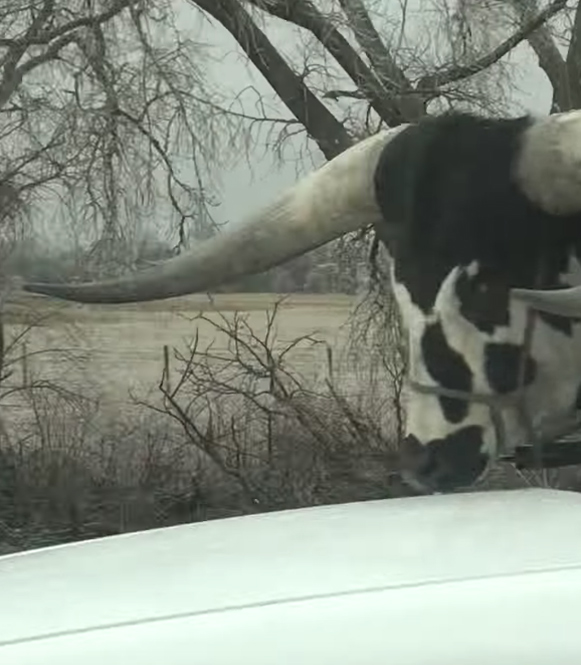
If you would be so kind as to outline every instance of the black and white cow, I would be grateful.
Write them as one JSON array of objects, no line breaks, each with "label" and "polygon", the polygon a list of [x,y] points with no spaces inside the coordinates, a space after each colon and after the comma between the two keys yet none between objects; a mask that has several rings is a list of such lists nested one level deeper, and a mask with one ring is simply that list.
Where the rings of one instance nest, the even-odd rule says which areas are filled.
[{"label": "black and white cow", "polygon": [[[574,317],[581,314],[581,297],[576,291],[558,290],[581,282],[581,111],[541,118],[485,119],[465,114],[450,114],[389,130],[362,141],[302,180],[263,211],[184,254],[148,270],[108,281],[84,284],[26,284],[26,290],[81,302],[116,303],[153,300],[208,290],[241,276],[263,271],[351,231],[372,224],[391,255],[393,290],[409,335],[410,380],[422,386],[462,393],[410,392],[407,416],[407,432],[402,458],[408,480],[425,491],[445,491],[477,481],[499,450],[499,430],[489,404],[462,398],[466,395],[507,396],[522,386],[534,428],[541,432],[546,421],[575,408],[581,379],[581,327]],[[502,409],[503,430],[512,445],[526,444],[530,433],[517,408]],[[529,305],[539,312],[531,344],[524,346]]]}]

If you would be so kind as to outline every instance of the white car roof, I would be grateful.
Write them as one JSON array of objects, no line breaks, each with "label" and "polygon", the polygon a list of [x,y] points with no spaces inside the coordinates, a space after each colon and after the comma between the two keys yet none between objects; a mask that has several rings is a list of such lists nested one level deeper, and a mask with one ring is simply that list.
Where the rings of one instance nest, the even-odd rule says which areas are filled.
[{"label": "white car roof", "polygon": [[292,510],[205,522],[130,534],[0,557],[0,663],[2,659],[2,646],[52,635],[181,616],[378,589],[386,589],[561,569],[581,567],[581,494],[561,491],[530,489],[384,500]]},{"label": "white car roof", "polygon": [[396,665],[496,665],[501,661],[517,665],[578,665],[581,660],[581,641],[577,636],[581,602],[581,494],[531,489],[385,500],[284,511],[148,531],[0,557],[0,664],[5,665],[94,665],[132,663],[147,665],[373,665],[388,660]]}]

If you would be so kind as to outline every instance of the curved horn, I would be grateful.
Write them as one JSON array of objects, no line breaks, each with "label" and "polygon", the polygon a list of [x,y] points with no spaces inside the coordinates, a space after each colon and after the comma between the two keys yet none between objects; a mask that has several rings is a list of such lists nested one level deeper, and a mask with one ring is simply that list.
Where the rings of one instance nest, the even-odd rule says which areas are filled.
[{"label": "curved horn", "polygon": [[512,289],[511,294],[514,298],[525,303],[535,310],[558,315],[574,318],[581,318],[581,286],[552,290]]},{"label": "curved horn", "polygon": [[518,160],[514,168],[515,177],[526,196],[547,213],[555,215],[568,215],[581,212],[581,110],[576,110],[548,116],[533,122],[523,133]]},{"label": "curved horn", "polygon": [[146,270],[109,280],[79,284],[26,283],[24,290],[79,302],[116,303],[156,300],[208,290],[246,275],[259,273],[326,243],[340,236],[368,225],[381,219],[374,192],[374,172],[384,145],[408,125],[401,125],[368,138],[353,146],[299,182],[263,211],[230,228],[225,233],[199,243],[194,249]]}]

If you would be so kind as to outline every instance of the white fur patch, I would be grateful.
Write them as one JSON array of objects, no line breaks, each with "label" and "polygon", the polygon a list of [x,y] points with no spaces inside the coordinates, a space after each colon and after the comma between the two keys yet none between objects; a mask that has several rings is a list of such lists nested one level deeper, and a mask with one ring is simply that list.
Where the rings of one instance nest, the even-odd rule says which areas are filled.
[{"label": "white fur patch", "polygon": [[[486,345],[491,342],[521,344],[524,338],[526,323],[526,306],[517,301],[510,304],[510,326],[497,326],[491,334],[484,333],[461,315],[455,284],[462,271],[456,267],[448,275],[442,283],[435,302],[433,312],[426,315],[414,304],[405,286],[396,282],[392,271],[393,290],[408,332],[410,368],[410,378],[425,385],[437,385],[426,369],[421,350],[421,340],[427,324],[436,320],[441,323],[448,345],[464,358],[473,375],[473,390],[487,394],[494,394],[486,376],[484,360]],[[581,324],[574,325],[574,335],[570,337],[539,318],[535,327],[531,353],[537,364],[537,378],[527,393],[529,410],[535,424],[540,426],[544,420],[567,410],[575,398],[581,379]],[[479,425],[484,431],[484,452],[496,456],[498,443],[489,408],[484,404],[470,403],[466,419],[457,424],[450,423],[445,417],[437,395],[419,393],[412,390],[408,395],[406,433],[414,434],[423,444],[446,436],[469,425]],[[503,415],[509,443],[513,446],[527,444],[522,426],[514,411],[506,410]],[[571,255],[568,272],[560,277],[572,285],[581,283],[581,263]],[[467,268],[471,275],[477,274],[478,266],[475,262]]]},{"label": "white fur patch", "polygon": [[558,215],[566,215],[581,212],[581,111],[577,110],[565,113],[553,115],[537,121],[525,131],[522,137],[521,150],[514,168],[515,179],[527,197],[548,213]]}]

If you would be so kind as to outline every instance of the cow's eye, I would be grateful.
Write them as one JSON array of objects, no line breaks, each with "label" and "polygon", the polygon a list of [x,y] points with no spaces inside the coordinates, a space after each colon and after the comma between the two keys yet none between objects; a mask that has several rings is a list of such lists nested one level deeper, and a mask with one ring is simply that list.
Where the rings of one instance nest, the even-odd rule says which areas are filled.
[{"label": "cow's eye", "polygon": [[461,315],[485,332],[492,333],[495,327],[509,325],[509,291],[505,280],[491,271],[482,270],[474,276],[465,273],[460,276],[456,285],[456,291],[459,301]]},{"label": "cow's eye", "polygon": [[492,281],[488,281],[485,277],[478,275],[472,279],[470,300],[475,308],[485,311],[494,308],[500,294],[497,291],[496,285]]}]

